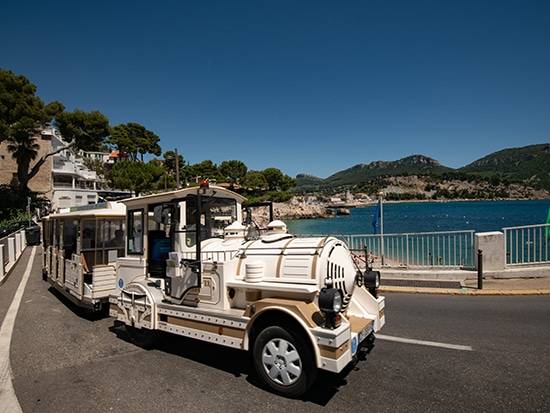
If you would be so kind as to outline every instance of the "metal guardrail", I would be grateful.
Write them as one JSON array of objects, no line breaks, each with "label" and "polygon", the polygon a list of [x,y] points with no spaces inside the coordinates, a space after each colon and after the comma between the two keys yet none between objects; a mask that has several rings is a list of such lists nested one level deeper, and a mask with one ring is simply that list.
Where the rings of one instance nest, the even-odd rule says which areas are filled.
[{"label": "metal guardrail", "polygon": [[474,238],[475,230],[465,230],[463,231],[451,231],[385,234],[374,234],[332,235],[344,241],[353,252],[364,254],[365,250],[375,259],[375,264],[391,267],[436,267],[459,268],[475,268]]},{"label": "metal guardrail", "polygon": [[3,281],[6,275],[13,265],[17,262],[26,246],[25,229],[19,229],[1,238],[0,239],[0,247],[1,251],[0,260],[0,281]]},{"label": "metal guardrail", "polygon": [[503,228],[506,259],[506,265],[512,265],[537,264],[550,263],[550,224],[539,224],[537,225],[529,225]]}]

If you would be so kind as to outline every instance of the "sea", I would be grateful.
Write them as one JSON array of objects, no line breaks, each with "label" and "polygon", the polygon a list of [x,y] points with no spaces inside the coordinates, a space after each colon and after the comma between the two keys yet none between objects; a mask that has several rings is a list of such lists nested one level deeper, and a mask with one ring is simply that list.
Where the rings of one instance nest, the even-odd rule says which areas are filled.
[{"label": "sea", "polygon": [[[500,230],[505,227],[546,223],[550,207],[550,200],[451,201],[447,202],[418,202],[384,203],[383,208],[384,234],[401,233],[465,230],[475,230],[479,232]],[[303,219],[286,221],[290,232],[296,234],[374,234],[373,217],[378,214],[376,205],[366,207],[353,208],[350,215],[318,219]]]}]

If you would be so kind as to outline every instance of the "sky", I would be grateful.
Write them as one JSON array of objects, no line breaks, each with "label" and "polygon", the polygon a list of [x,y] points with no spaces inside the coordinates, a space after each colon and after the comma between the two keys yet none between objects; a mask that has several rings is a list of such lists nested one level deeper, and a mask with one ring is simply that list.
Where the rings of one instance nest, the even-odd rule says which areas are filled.
[{"label": "sky", "polygon": [[137,121],[160,136],[164,151],[176,147],[187,161],[242,159],[252,170],[275,166],[289,174],[306,173],[324,177],[358,163],[396,159],[418,153],[430,156],[450,167],[460,167],[495,150],[550,141],[550,0],[486,1],[320,1],[273,0],[235,1],[147,1],[31,2],[25,0],[4,2],[0,8],[0,67],[27,76],[37,87],[42,100],[61,100],[68,109],[101,110],[113,125]]}]

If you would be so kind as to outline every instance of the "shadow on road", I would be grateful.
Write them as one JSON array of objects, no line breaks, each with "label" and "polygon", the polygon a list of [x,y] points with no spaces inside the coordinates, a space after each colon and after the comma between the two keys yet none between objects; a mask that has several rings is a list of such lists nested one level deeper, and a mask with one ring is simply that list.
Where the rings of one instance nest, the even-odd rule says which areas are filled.
[{"label": "shadow on road", "polygon": [[[231,374],[237,378],[246,375],[246,381],[255,386],[268,391],[255,376],[250,353],[236,349],[158,331],[154,332],[154,340],[145,340],[141,341],[130,335],[124,324],[115,321],[114,325],[109,328],[118,338],[138,346],[146,350],[158,350],[191,360]],[[322,406],[326,405],[338,391],[340,387],[347,383],[346,376],[356,368],[356,363],[353,363],[338,375],[320,370],[316,382],[309,391],[300,398],[302,401],[309,402]],[[366,354],[363,358],[369,357]]]},{"label": "shadow on road", "polygon": [[53,295],[68,309],[76,315],[89,321],[97,321],[109,317],[108,306],[106,306],[100,311],[92,311],[92,310],[80,307],[73,302],[65,296],[55,288],[49,285],[48,291]]}]

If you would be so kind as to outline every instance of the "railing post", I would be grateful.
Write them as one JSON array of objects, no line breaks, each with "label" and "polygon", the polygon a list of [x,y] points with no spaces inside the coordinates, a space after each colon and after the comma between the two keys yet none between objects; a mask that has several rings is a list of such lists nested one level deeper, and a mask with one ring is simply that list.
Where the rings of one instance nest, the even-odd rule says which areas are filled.
[{"label": "railing post", "polygon": [[15,260],[18,260],[20,256],[22,251],[21,244],[21,236],[20,232],[16,232],[14,235],[15,241]]},{"label": "railing post", "polygon": [[508,256],[508,236],[507,234],[508,230],[506,229],[503,230],[504,236],[504,250],[505,260],[505,264],[507,264],[509,263]]},{"label": "railing post", "polygon": [[481,290],[483,287],[483,253],[481,249],[477,249],[477,288]]},{"label": "railing post", "polygon": [[2,244],[0,244],[0,282],[4,277],[4,264],[3,249]]},{"label": "railing post", "polygon": [[7,242],[8,240],[8,253],[9,261],[10,265],[14,264],[16,259],[15,248],[15,238],[13,237],[8,237]]},{"label": "railing post", "polygon": [[405,237],[406,245],[405,252],[406,250],[406,266],[409,267],[410,260],[409,257],[409,237],[408,232]]}]

